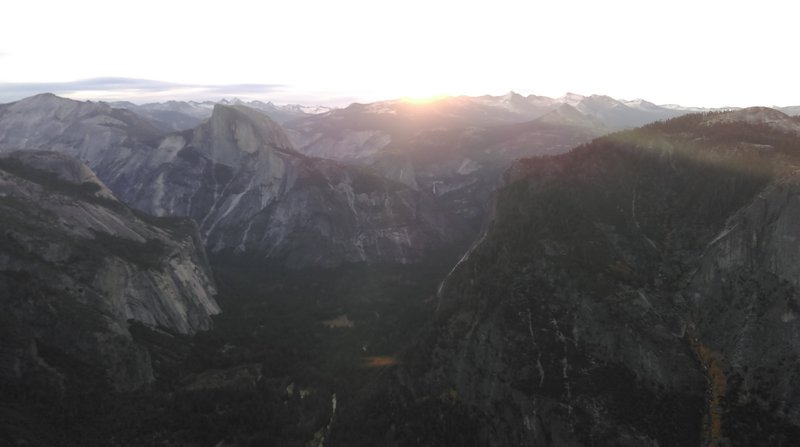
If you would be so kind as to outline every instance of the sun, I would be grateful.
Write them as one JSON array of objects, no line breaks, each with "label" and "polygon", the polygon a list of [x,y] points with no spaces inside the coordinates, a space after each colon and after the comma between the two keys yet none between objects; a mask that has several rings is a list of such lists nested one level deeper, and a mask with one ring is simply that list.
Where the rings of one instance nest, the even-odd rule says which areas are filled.
[{"label": "sun", "polygon": [[449,98],[451,95],[443,94],[428,94],[426,95],[407,95],[400,98],[403,102],[414,104],[427,104],[437,102],[443,99]]},{"label": "sun", "polygon": [[[419,79],[414,73],[409,73],[403,78],[398,78],[391,89],[395,93],[387,97],[393,97],[407,103],[416,104],[425,104],[437,102],[451,96],[451,90],[441,83],[434,79]],[[388,92],[383,92],[385,97]]]}]

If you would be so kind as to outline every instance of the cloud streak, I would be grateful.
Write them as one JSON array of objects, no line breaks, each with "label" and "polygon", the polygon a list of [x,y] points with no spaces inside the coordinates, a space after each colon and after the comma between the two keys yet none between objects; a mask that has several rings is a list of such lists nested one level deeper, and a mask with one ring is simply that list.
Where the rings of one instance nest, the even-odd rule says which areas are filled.
[{"label": "cloud streak", "polygon": [[66,82],[17,83],[0,82],[0,103],[12,102],[27,97],[46,92],[77,99],[105,100],[110,101],[126,100],[138,103],[169,100],[218,100],[224,98],[261,99],[288,98],[292,96],[291,90],[288,86],[280,84],[231,84],[223,85],[201,84],[183,84],[152,80],[120,77],[100,77]]}]

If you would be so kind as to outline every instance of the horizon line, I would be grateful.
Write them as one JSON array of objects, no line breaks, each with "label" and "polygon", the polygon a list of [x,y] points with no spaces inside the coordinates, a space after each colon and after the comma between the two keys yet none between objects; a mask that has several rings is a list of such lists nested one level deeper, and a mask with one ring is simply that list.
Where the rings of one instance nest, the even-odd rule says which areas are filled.
[{"label": "horizon line", "polygon": [[477,95],[462,94],[441,94],[418,98],[410,95],[387,96],[380,99],[375,95],[362,95],[317,91],[307,91],[285,84],[234,83],[230,84],[192,83],[179,83],[137,78],[115,77],[97,77],[68,81],[46,82],[0,82],[0,104],[10,103],[34,96],[47,93],[73,100],[111,102],[128,102],[139,105],[172,101],[216,102],[238,100],[246,102],[253,101],[271,102],[277,105],[287,105],[292,104],[343,108],[353,104],[368,104],[377,102],[401,100],[423,101],[441,98],[476,97],[486,96],[499,97],[514,93],[523,97],[537,96],[558,100],[574,94],[582,97],[605,96],[621,102],[645,101],[660,106],[676,106],[688,109],[722,109],[756,107],[787,108],[799,105],[754,104],[749,106],[733,105],[716,106],[708,105],[685,105],[678,102],[653,102],[642,96],[631,99],[620,98],[601,93],[581,94],[568,91],[559,97],[532,93],[521,93],[512,88],[501,94],[486,93]]}]

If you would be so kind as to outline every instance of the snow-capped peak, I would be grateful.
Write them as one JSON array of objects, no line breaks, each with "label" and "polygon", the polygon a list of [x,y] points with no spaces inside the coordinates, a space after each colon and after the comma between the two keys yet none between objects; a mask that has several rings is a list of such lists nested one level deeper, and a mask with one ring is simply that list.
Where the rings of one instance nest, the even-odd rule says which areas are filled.
[{"label": "snow-capped peak", "polygon": [[571,105],[572,107],[576,106],[586,98],[586,96],[570,92],[567,92],[563,97],[559,98],[559,101],[565,104]]},{"label": "snow-capped peak", "polygon": [[632,100],[620,100],[624,105],[631,108],[639,110],[648,111],[657,109],[659,106],[655,105],[655,104],[640,98]]}]

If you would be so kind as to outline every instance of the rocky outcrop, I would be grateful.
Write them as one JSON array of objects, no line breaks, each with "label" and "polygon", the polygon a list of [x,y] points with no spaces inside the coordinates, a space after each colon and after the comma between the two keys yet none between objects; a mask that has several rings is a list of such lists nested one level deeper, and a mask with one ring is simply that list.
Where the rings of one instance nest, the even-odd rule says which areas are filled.
[{"label": "rocky outcrop", "polygon": [[182,215],[191,217],[201,225],[206,235],[222,217],[233,212],[235,208],[257,211],[265,207],[286,189],[287,166],[297,157],[279,127],[264,116],[242,106],[232,107],[217,105],[210,119],[191,131],[171,135],[163,139],[144,164],[136,169],[132,176],[135,180],[129,189],[121,191],[121,198],[135,207],[159,215]]},{"label": "rocky outcrop", "polygon": [[49,358],[62,356],[98,369],[116,389],[130,389],[151,381],[153,376],[147,351],[134,343],[128,329],[129,319],[181,333],[191,333],[211,327],[211,316],[220,310],[214,299],[215,288],[196,227],[186,219],[158,219],[134,212],[118,201],[87,167],[69,156],[51,152],[24,151],[7,154],[0,159],[0,290],[0,305],[3,315],[2,327],[12,341],[4,346],[0,363],[4,380],[16,380],[42,373],[56,381],[65,374],[58,362],[52,364]]}]

